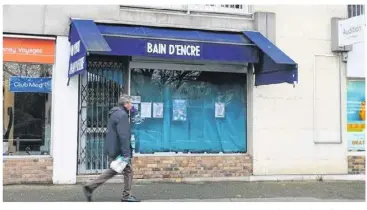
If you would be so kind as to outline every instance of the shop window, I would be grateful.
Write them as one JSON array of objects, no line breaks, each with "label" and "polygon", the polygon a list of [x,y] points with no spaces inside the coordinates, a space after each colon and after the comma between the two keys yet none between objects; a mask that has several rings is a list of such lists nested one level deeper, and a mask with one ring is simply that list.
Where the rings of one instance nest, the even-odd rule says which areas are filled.
[{"label": "shop window", "polygon": [[139,111],[132,116],[133,134],[133,139],[135,139],[135,152],[140,153],[171,152],[196,153],[246,153],[246,74],[214,72],[194,71],[180,71],[153,69],[131,69],[131,94],[133,97],[134,106]]},{"label": "shop window", "polygon": [[23,63],[3,62],[3,69],[3,137],[4,155],[47,155],[50,151],[51,125],[51,88],[52,64],[35,64]]},{"label": "shop window", "polygon": [[365,105],[366,107],[365,98],[365,80],[348,80],[347,83],[347,131],[348,151],[365,151]]}]

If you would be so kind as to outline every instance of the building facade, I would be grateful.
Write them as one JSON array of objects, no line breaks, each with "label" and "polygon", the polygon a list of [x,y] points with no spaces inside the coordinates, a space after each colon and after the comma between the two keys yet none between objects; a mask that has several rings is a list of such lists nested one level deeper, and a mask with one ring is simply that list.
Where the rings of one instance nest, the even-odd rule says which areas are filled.
[{"label": "building facade", "polygon": [[[366,70],[365,61],[365,41],[364,41],[351,45],[347,57],[347,121],[348,126],[347,128],[348,136],[347,140],[348,144],[348,172],[352,174],[365,173],[365,108],[361,110],[360,106],[365,106],[365,68]],[[364,16],[365,18],[365,5],[348,5],[348,18],[357,18],[355,21]]]},{"label": "building facade", "polygon": [[[208,5],[116,6],[4,6],[4,43],[18,41],[22,47],[9,45],[9,56],[14,60],[3,60],[10,73],[3,85],[14,86],[16,79],[31,85],[14,90],[4,86],[4,126],[7,148],[4,158],[4,184],[31,182],[48,182],[58,184],[74,184],[79,178],[100,173],[108,164],[103,154],[103,141],[105,134],[108,111],[117,101],[119,95],[126,93],[134,97],[134,106],[138,111],[131,114],[135,152],[134,165],[136,179],[168,179],[226,177],[242,177],[254,175],[307,174],[348,174],[347,111],[347,65],[343,60],[343,52],[332,52],[331,18],[348,18],[347,5],[307,6]],[[54,59],[46,68],[38,61],[13,58],[25,56],[20,52],[11,54],[13,48],[19,49],[28,44],[20,39],[50,41],[54,44]],[[37,103],[42,104],[39,116],[21,106],[17,107],[17,100],[30,92],[40,98]],[[30,134],[29,125],[21,130],[17,110],[28,117],[22,119],[38,118],[40,122],[38,135],[22,137],[22,133]],[[23,75],[21,68],[30,69],[36,63],[35,76]],[[45,89],[42,85],[41,76],[52,82],[51,88]],[[42,47],[25,46],[32,55]],[[42,76],[36,74],[45,70],[51,72]]]}]

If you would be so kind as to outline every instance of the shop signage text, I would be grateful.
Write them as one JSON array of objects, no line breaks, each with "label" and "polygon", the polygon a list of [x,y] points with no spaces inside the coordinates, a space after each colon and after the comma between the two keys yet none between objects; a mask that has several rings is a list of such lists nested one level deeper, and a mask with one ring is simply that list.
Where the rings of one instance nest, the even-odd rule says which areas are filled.
[{"label": "shop signage text", "polygon": [[339,46],[343,46],[350,45],[362,42],[364,42],[364,38],[365,24],[365,19],[364,15],[360,15],[362,16],[358,16],[344,20],[339,21],[339,26],[338,30],[339,36]]},{"label": "shop signage text", "polygon": [[8,54],[15,54],[19,53],[35,55],[42,55],[43,51],[41,48],[24,48],[22,47],[18,48],[4,47],[3,49],[3,53]]},{"label": "shop signage text", "polygon": [[[69,78],[75,75],[77,75],[85,71],[87,67],[86,62],[86,56],[87,56],[85,48],[79,37],[79,35],[73,35],[75,36],[71,36],[70,56],[69,69],[68,76]],[[77,32],[72,29],[72,34],[77,34]]]},{"label": "shop signage text", "polygon": [[[69,75],[72,75],[85,69],[85,63],[86,57],[82,55],[81,58],[79,55],[78,57],[80,58],[76,58],[73,62],[70,63],[69,71]],[[80,40],[79,40],[72,45],[71,46],[71,50],[70,54],[71,58],[75,57],[76,56],[80,53],[81,49],[80,44]]]},{"label": "shop signage text", "polygon": [[3,60],[6,62],[38,63],[45,64],[53,64],[55,59],[55,44],[54,40],[40,39],[30,39],[20,38],[4,37],[3,42]]},{"label": "shop signage text", "polygon": [[12,92],[30,92],[47,93],[51,92],[51,78],[49,77],[22,77],[14,76],[9,78],[9,91]]},{"label": "shop signage text", "polygon": [[131,38],[108,36],[104,37],[112,51],[101,53],[105,55],[126,56],[152,57],[162,59],[176,59],[189,61],[190,60],[225,62],[255,63],[259,61],[258,57],[259,53],[257,48],[253,46],[229,44],[221,44],[195,41],[153,39]]},{"label": "shop signage text", "polygon": [[175,44],[157,43],[147,42],[146,48],[146,52],[149,54],[169,55],[182,56],[187,56],[200,57],[201,49],[200,50],[200,45],[182,44]]}]

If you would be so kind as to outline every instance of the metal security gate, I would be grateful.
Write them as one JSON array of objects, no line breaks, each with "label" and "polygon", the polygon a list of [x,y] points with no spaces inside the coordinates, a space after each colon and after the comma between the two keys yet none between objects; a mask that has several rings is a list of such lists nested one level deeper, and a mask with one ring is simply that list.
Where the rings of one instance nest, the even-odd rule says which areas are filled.
[{"label": "metal security gate", "polygon": [[127,89],[123,80],[126,76],[127,62],[122,59],[107,57],[88,57],[88,65],[87,74],[80,76],[79,101],[79,127],[78,150],[78,174],[94,174],[101,173],[103,169],[107,169],[107,158],[103,153],[103,143],[106,136],[108,117],[108,111],[117,104],[119,96]]}]

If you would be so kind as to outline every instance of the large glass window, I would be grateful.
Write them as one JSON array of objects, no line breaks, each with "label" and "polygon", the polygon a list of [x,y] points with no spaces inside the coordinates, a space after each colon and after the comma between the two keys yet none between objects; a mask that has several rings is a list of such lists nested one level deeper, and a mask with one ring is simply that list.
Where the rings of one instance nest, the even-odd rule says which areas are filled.
[{"label": "large glass window", "polygon": [[133,133],[133,139],[135,139],[135,152],[142,153],[167,152],[200,153],[246,153],[246,74],[198,71],[179,71],[155,69],[131,69],[131,88],[130,92],[134,99],[134,105],[139,111],[132,117]]},{"label": "large glass window", "polygon": [[3,155],[48,155],[50,150],[51,126],[51,87],[52,65],[48,64],[39,64],[19,63],[5,62],[3,66],[3,144],[4,148]]}]

